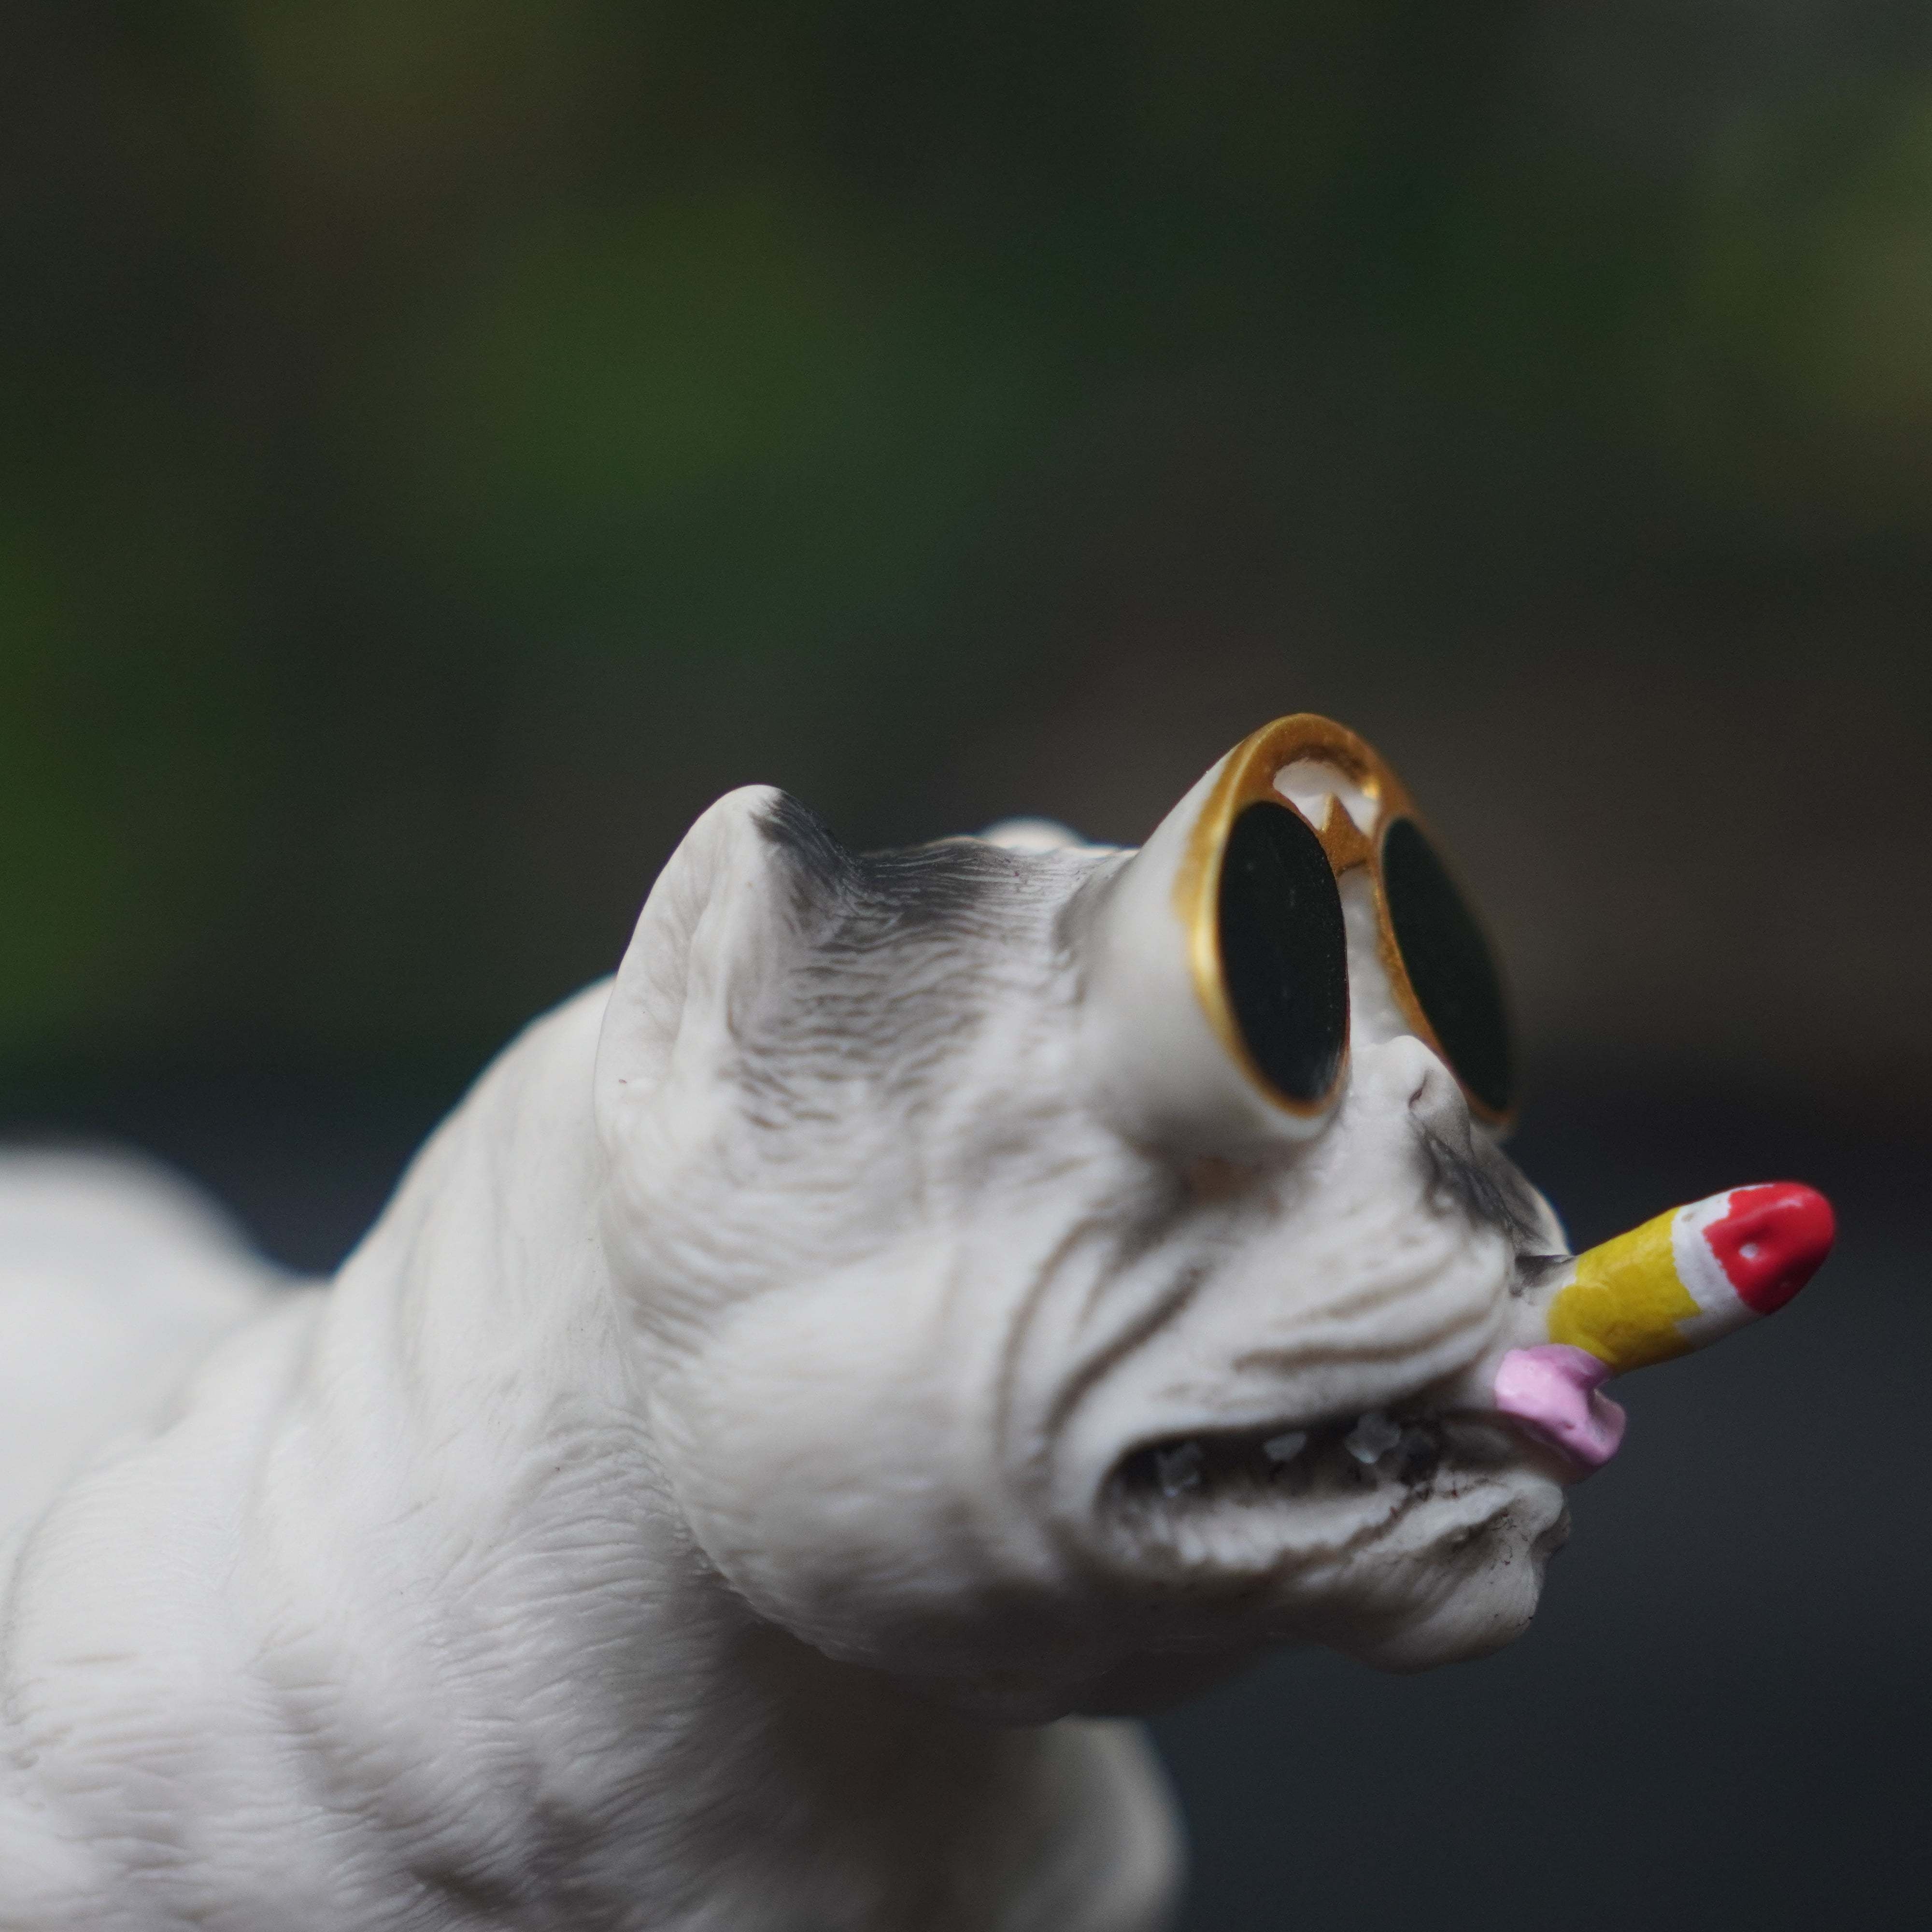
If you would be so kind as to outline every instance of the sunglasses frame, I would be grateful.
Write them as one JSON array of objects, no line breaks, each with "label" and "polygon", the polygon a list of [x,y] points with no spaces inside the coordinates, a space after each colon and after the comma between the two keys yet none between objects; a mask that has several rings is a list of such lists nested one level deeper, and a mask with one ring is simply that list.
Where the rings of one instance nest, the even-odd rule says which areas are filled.
[{"label": "sunglasses frame", "polygon": [[[1222,956],[1219,904],[1222,862],[1235,820],[1250,805],[1264,801],[1292,810],[1315,834],[1340,889],[1345,874],[1366,866],[1372,883],[1380,960],[1400,1011],[1412,1030],[1457,1079],[1473,1114],[1493,1130],[1506,1130],[1516,1118],[1515,1104],[1499,1112],[1475,1094],[1446,1052],[1419,1000],[1396,941],[1383,870],[1383,844],[1390,826],[1404,817],[1414,824],[1440,861],[1440,850],[1399,778],[1374,748],[1347,728],[1318,714],[1298,713],[1280,718],[1252,734],[1231,752],[1193,824],[1174,885],[1174,904],[1187,934],[1189,969],[1196,996],[1214,1031],[1243,1072],[1273,1103],[1303,1120],[1318,1120],[1331,1111],[1347,1082],[1353,1024],[1351,1012],[1334,1083],[1318,1100],[1303,1102],[1285,1094],[1266,1076],[1252,1057],[1229,1001]],[[1274,782],[1281,771],[1306,758],[1330,764],[1354,784],[1378,808],[1370,830],[1359,828],[1340,798],[1330,795],[1325,824],[1317,826]],[[1481,933],[1500,985],[1497,953],[1471,899],[1456,881],[1456,890]]]}]

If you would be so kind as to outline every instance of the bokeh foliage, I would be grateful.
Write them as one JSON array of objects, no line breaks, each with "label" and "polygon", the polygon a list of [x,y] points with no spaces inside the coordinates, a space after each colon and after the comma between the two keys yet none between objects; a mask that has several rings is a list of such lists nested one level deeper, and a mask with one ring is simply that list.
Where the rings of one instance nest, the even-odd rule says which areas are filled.
[{"label": "bokeh foliage", "polygon": [[[1777,574],[1872,556],[1911,578],[1932,548],[1932,16],[1900,0],[1429,4],[1387,0],[997,0],[961,10],[878,0],[12,0],[0,29],[0,1064],[312,1053],[356,1064],[404,1052],[464,1054],[608,961],[668,839],[723,784],[777,776],[863,834],[917,836],[953,795],[931,776],[1093,667],[1067,640],[1102,625],[1096,581],[1168,598],[1168,633],[1273,622],[1286,575],[1318,590],[1353,649],[1420,661],[1448,647],[1429,614],[1447,603],[1505,614],[1551,584],[1649,568]],[[1174,513],[1166,478],[1208,476],[1198,512]]]}]

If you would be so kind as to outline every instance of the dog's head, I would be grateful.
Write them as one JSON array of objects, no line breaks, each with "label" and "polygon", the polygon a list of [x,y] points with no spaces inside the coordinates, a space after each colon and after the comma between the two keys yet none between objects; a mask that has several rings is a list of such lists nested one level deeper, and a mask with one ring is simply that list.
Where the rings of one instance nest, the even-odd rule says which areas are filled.
[{"label": "dog's head", "polygon": [[1174,845],[1204,796],[1198,787],[1142,854],[1028,838],[964,840],[860,857],[788,797],[762,788],[730,794],[698,821],[654,887],[611,996],[599,1058],[597,1104],[611,1163],[604,1238],[634,1316],[652,1426],[670,1490],[709,1561],[752,1607],[831,1654],[927,1680],[938,1692],[1016,1718],[1141,1705],[1280,1642],[1316,1642],[1399,1668],[1484,1652],[1525,1627],[1564,1524],[1565,1462],[1497,1414],[1490,1377],[1564,1238],[1552,1213],[1478,1124],[1459,1082],[1402,1021],[1372,932],[1351,914],[1346,962],[1353,1039],[1335,1103],[1313,1124],[1273,1105],[1202,1016],[1184,970],[1147,964],[1168,943]]}]

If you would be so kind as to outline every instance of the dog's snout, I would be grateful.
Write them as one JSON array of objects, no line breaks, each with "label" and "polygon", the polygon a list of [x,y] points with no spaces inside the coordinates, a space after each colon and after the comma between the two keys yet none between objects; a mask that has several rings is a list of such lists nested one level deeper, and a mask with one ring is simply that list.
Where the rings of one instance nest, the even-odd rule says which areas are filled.
[{"label": "dog's snout", "polygon": [[1418,1126],[1457,1144],[1468,1137],[1469,1109],[1460,1085],[1441,1060],[1418,1036],[1405,1033],[1357,1047],[1352,1084],[1359,1090],[1366,1086],[1376,1092],[1380,1106],[1404,1108]]},{"label": "dog's snout", "polygon": [[1459,1085],[1440,1060],[1418,1040],[1410,1038],[1402,1042],[1416,1050],[1413,1056],[1420,1061],[1407,1102],[1411,1112],[1426,1124],[1435,1125],[1445,1116],[1466,1115],[1467,1108]]}]

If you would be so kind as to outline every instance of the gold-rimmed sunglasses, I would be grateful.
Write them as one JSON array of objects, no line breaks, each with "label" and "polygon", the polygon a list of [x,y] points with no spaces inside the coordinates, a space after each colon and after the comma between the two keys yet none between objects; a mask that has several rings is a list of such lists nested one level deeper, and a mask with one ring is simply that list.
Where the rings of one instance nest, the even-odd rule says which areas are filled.
[{"label": "gold-rimmed sunglasses", "polygon": [[1502,984],[1484,932],[1422,825],[1405,788],[1374,748],[1342,726],[1315,714],[1292,714],[1262,728],[1230,753],[1196,820],[1174,883],[1176,906],[1188,935],[1191,979],[1209,1022],[1237,1064],[1271,1100],[1295,1116],[1318,1117],[1334,1106],[1346,1073],[1350,1025],[1346,890],[1364,880],[1381,962],[1405,1022],[1454,1072],[1478,1118],[1497,1128],[1510,1124],[1515,1106],[1514,1058]]}]

